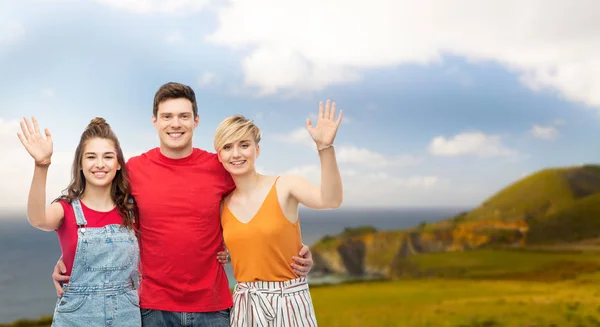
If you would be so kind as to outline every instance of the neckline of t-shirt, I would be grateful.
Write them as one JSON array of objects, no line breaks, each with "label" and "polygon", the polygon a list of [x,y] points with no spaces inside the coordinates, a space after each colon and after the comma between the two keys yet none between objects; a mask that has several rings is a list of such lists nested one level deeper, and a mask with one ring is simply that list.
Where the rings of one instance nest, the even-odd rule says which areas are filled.
[{"label": "neckline of t-shirt", "polygon": [[111,209],[107,211],[101,211],[93,209],[88,206],[80,199],[80,204],[86,209],[93,212],[103,214],[109,213],[115,211],[117,208],[116,204],[112,209]]},{"label": "neckline of t-shirt", "polygon": [[173,159],[175,158],[170,158],[161,153],[160,148],[161,147],[157,147],[155,150],[157,159],[165,163],[177,165],[183,164],[187,164],[187,163],[196,159],[202,155],[205,151],[202,150],[198,148],[193,148],[191,154],[183,158]]}]

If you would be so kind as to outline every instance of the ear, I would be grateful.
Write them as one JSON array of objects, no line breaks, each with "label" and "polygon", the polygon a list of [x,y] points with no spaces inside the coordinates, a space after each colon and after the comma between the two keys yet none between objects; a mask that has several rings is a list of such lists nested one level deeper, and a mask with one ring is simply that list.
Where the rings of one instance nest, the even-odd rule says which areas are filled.
[{"label": "ear", "polygon": [[256,158],[258,158],[260,154],[260,145],[256,145]]},{"label": "ear", "polygon": [[198,116],[200,115],[196,115],[196,117],[194,119],[194,128],[196,128],[198,126],[200,117]]},{"label": "ear", "polygon": [[154,127],[157,128],[157,118],[153,113],[152,118],[152,122]]}]

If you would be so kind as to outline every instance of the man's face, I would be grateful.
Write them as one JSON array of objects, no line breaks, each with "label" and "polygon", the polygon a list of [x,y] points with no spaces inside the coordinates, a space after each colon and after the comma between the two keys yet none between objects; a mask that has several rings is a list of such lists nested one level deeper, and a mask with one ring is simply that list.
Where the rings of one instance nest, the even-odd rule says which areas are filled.
[{"label": "man's face", "polygon": [[162,102],[158,105],[157,116],[153,116],[153,123],[159,135],[161,151],[167,156],[173,158],[181,158],[190,154],[192,149],[192,142],[193,132],[199,121],[198,115],[194,119],[192,102],[187,99],[181,97],[176,99],[168,99]]}]

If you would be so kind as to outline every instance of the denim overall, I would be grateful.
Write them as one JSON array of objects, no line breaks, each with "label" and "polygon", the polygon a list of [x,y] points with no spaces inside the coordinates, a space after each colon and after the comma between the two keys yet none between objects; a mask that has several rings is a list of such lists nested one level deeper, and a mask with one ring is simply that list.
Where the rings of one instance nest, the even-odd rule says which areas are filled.
[{"label": "denim overall", "polygon": [[69,283],[63,286],[63,295],[56,303],[52,325],[53,327],[74,326],[96,327],[94,326],[135,327],[141,326],[141,319],[138,294],[136,289],[138,274],[139,248],[137,240],[133,231],[117,224],[113,224],[100,228],[85,228],[87,223],[82,210],[80,201],[77,199],[72,202],[78,227],[78,238],[73,267]]}]

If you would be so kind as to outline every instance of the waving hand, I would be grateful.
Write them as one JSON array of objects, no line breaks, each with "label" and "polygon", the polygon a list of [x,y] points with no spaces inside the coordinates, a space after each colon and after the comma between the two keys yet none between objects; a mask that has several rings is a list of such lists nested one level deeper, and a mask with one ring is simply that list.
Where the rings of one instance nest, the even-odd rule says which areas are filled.
[{"label": "waving hand", "polygon": [[53,151],[53,144],[51,135],[48,129],[45,129],[45,139],[40,132],[38,123],[35,117],[32,117],[33,127],[27,118],[20,122],[22,133],[17,133],[19,139],[30,155],[34,158],[36,165],[46,165],[50,164],[51,158]]},{"label": "waving hand", "polygon": [[319,102],[319,113],[316,125],[314,128],[310,119],[307,119],[306,125],[309,133],[319,149],[332,145],[343,116],[343,112],[341,109],[336,121],[335,116],[336,106],[335,102],[331,103],[329,99],[326,102],[325,108],[323,108],[323,102]]}]

